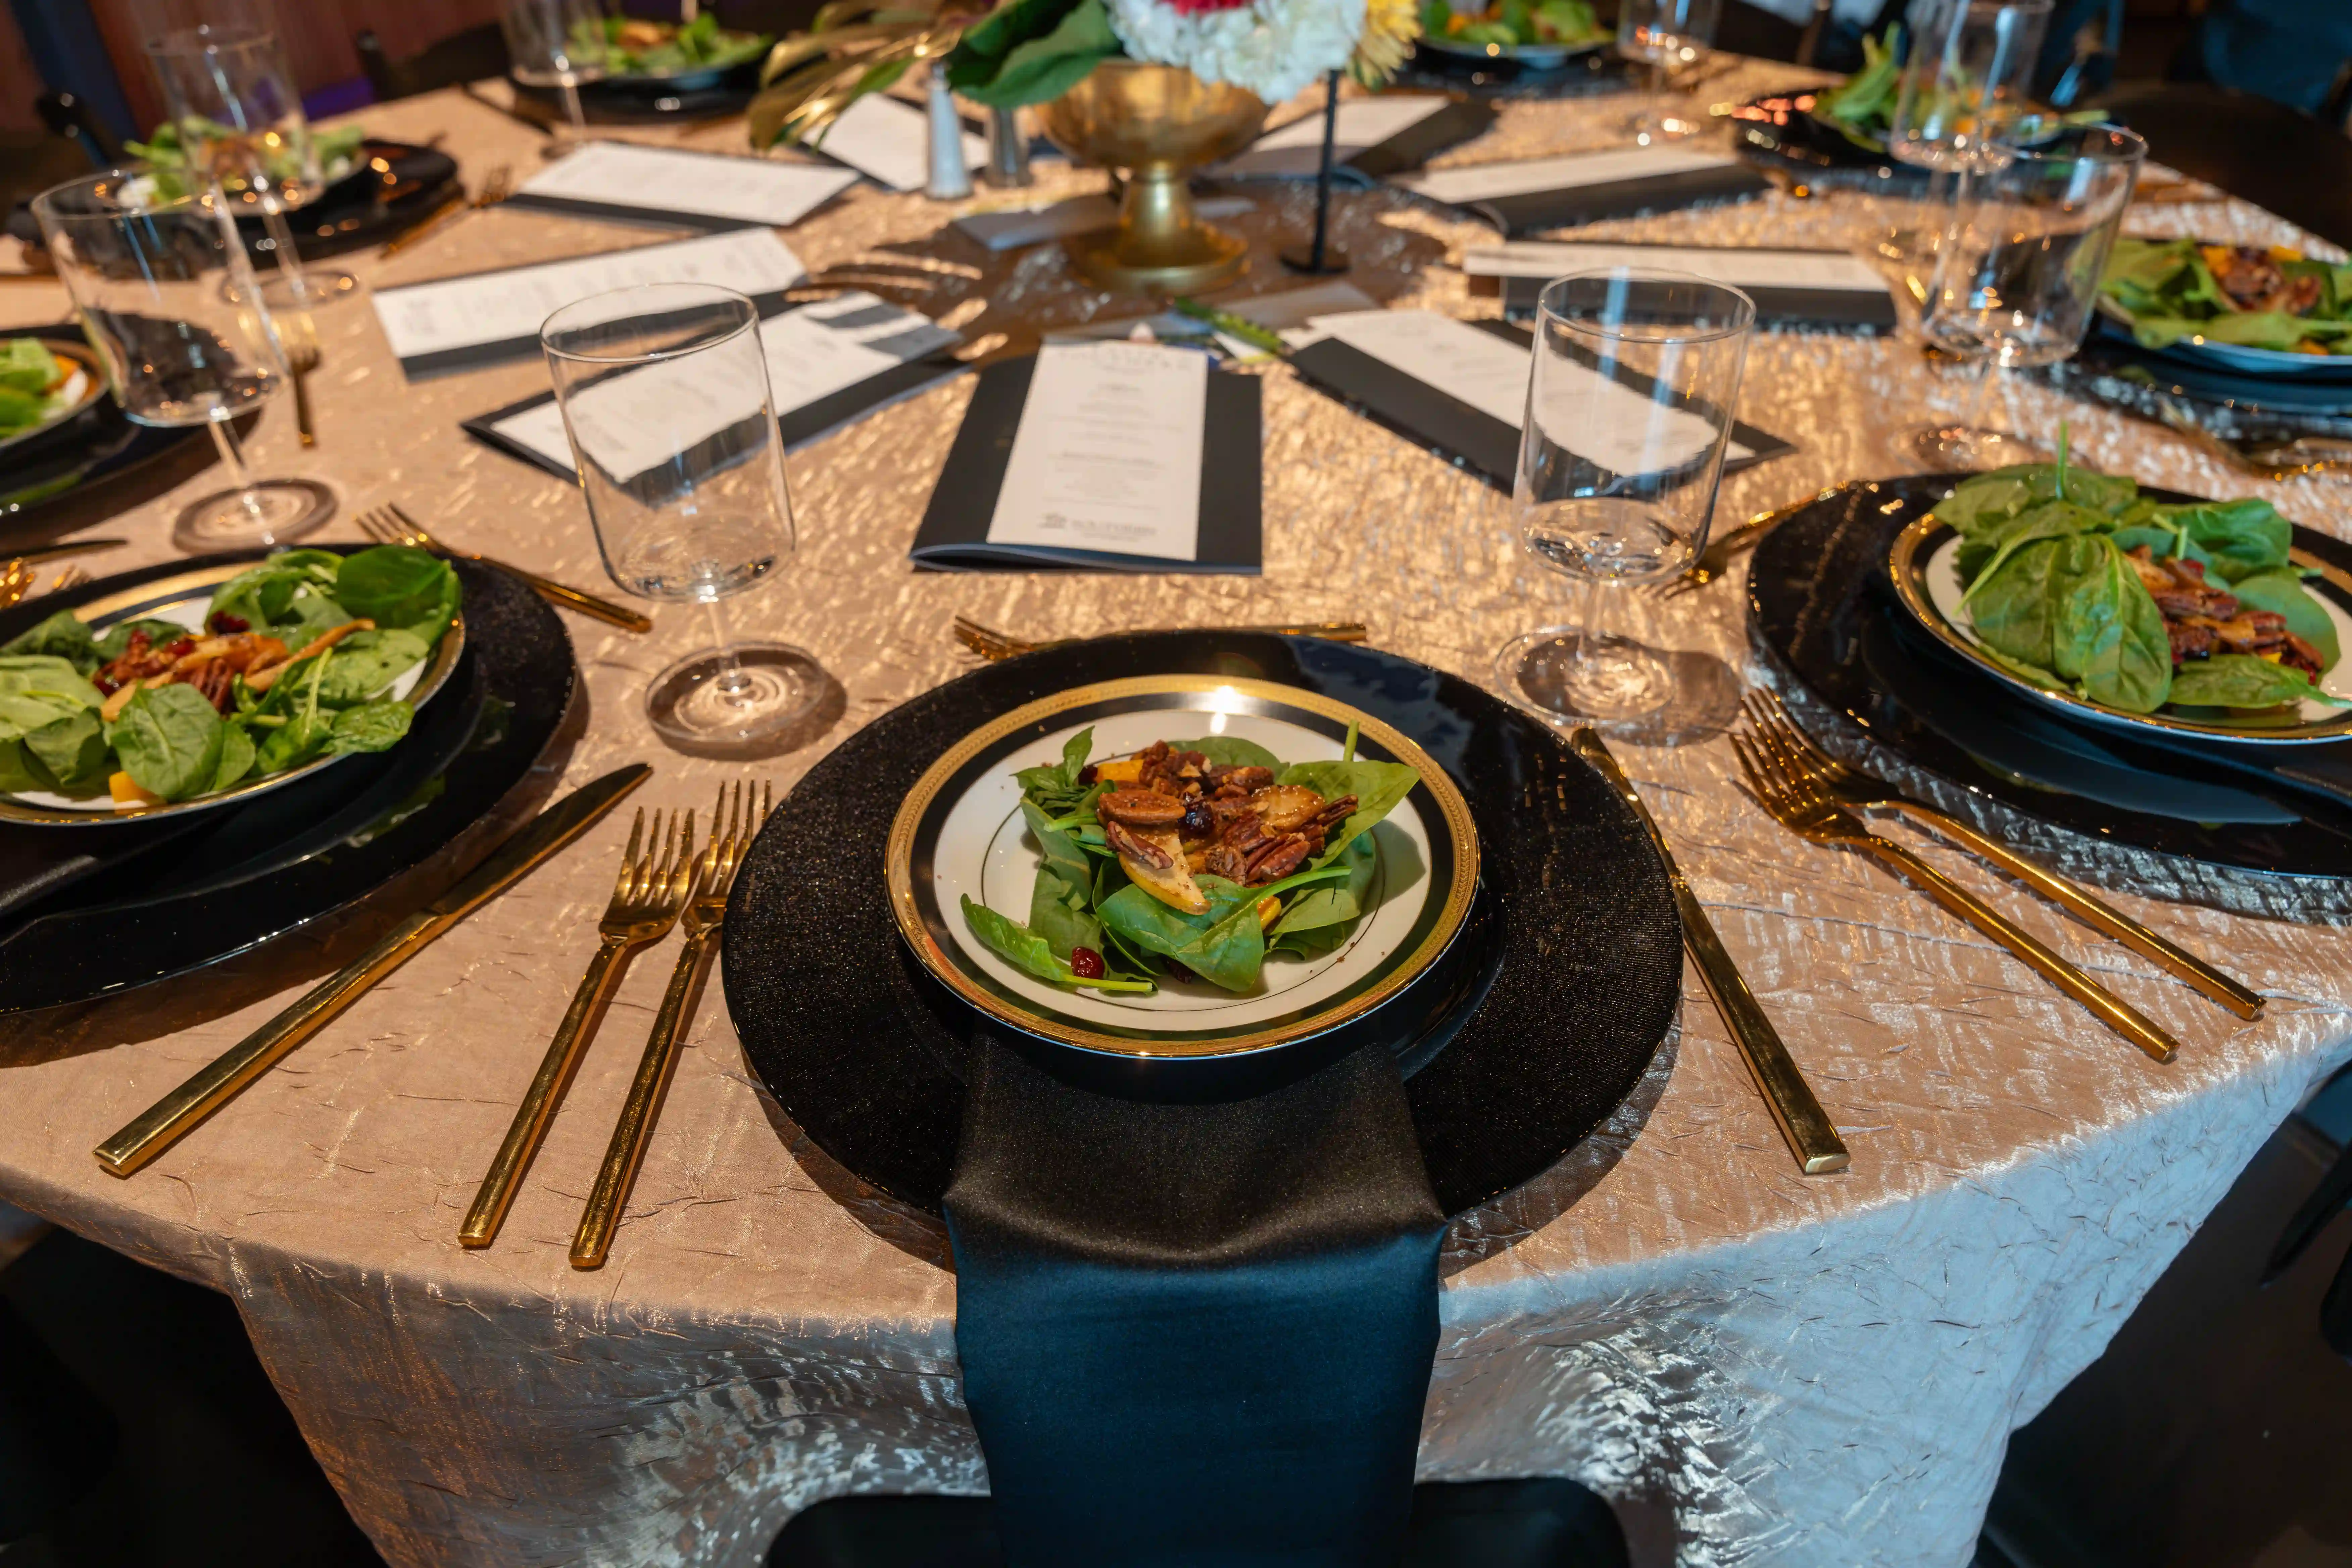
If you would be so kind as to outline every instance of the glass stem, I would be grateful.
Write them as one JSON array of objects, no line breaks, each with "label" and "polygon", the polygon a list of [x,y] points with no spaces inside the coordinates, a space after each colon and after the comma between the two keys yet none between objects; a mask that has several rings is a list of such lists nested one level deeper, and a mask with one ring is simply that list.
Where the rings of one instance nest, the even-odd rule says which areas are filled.
[{"label": "glass stem", "polygon": [[713,683],[720,694],[738,706],[747,702],[751,683],[742,669],[727,630],[718,599],[705,600],[705,607],[709,619],[714,647],[720,663],[720,670]]},{"label": "glass stem", "polygon": [[1985,419],[1992,390],[2001,372],[1997,350],[1982,355],[1981,366],[1970,387],[1960,423],[1963,427],[1970,429],[1988,429]]},{"label": "glass stem", "polygon": [[1608,579],[1592,576],[1582,579],[1577,636],[1571,664],[1570,680],[1590,683],[1601,670],[1617,662],[1614,653],[1619,639],[1611,629],[1615,604],[1611,595],[1614,584]]},{"label": "glass stem", "polygon": [[207,421],[224,466],[228,471],[240,504],[247,513],[257,522],[261,516],[259,500],[256,492],[256,481],[233,427],[233,419],[219,417]]},{"label": "glass stem", "polygon": [[272,240],[279,272],[287,280],[292,300],[299,306],[306,305],[310,297],[290,226],[287,220],[283,205],[273,186],[263,185],[260,194],[265,226]]},{"label": "glass stem", "polygon": [[567,72],[559,78],[559,86],[567,117],[572,129],[572,141],[575,142],[586,141],[586,125],[583,108],[575,80],[571,73]]}]

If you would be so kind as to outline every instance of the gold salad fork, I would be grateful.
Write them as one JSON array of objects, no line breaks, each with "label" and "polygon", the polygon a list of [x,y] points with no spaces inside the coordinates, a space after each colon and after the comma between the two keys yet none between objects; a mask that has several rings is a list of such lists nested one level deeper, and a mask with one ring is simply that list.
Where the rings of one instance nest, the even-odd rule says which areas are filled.
[{"label": "gold salad fork", "polygon": [[1992,863],[2107,936],[2151,960],[2204,994],[2249,1020],[2261,1017],[2266,998],[2064,879],[2055,875],[1965,823],[1896,793],[1879,780],[1831,757],[1796,727],[1775,695],[1752,691],[1743,701],[1753,736],[1788,772],[1807,777],[1840,804],[1860,811],[1891,811]]},{"label": "gold salad fork", "polygon": [[683,915],[684,943],[569,1254],[573,1268],[591,1270],[604,1264],[674,1073],[686,1027],[690,1023],[702,963],[720,933],[734,874],[773,806],[772,788],[763,783],[754,801],[739,780],[730,797],[723,784],[712,815],[710,841],[696,868],[694,890]]},{"label": "gold salad fork", "polygon": [[22,601],[30,592],[37,574],[32,566],[23,558],[8,560],[4,567],[0,567],[0,609],[10,607]]},{"label": "gold salad fork", "polygon": [[685,903],[695,862],[693,813],[672,814],[666,833],[661,813],[655,813],[650,837],[645,835],[646,813],[638,808],[617,881],[598,929],[600,942],[459,1230],[460,1244],[471,1249],[492,1244],[575,1072],[586,1045],[621,979],[630,952],[667,936]]},{"label": "gold salad fork", "polygon": [[1770,816],[1810,842],[1863,850],[1895,868],[1945,908],[2001,944],[2156,1060],[2170,1061],[2179,1044],[2165,1031],[2039,940],[1940,872],[1905,846],[1874,834],[1813,781],[1787,768],[1759,742],[1737,732],[1730,737],[1751,792]]},{"label": "gold salad fork", "polygon": [[356,521],[362,532],[381,542],[404,544],[445,556],[462,558],[495,567],[522,580],[547,601],[628,630],[642,633],[651,631],[652,621],[642,614],[506,563],[449,546],[411,518],[396,503],[362,512]]}]

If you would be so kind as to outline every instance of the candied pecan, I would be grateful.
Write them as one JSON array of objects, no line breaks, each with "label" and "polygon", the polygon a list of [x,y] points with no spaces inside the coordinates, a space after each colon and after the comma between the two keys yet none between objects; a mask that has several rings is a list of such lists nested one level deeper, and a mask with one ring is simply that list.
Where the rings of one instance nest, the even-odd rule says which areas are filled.
[{"label": "candied pecan", "polygon": [[2210,625],[2167,620],[2166,626],[2173,663],[2178,666],[2189,660],[2208,658],[2215,647],[2215,639]]},{"label": "candied pecan", "polygon": [[2288,632],[2284,637],[2281,652],[2280,663],[2300,669],[2316,682],[2324,671],[2324,662],[2316,648],[2298,636]]},{"label": "candied pecan", "polygon": [[1271,839],[1255,810],[1246,810],[1236,815],[1224,829],[1223,836],[1223,842],[1244,853]]},{"label": "candied pecan", "polygon": [[1264,886],[1290,874],[1313,852],[1310,841],[1303,835],[1292,834],[1253,856],[1246,880],[1250,886]]},{"label": "candied pecan", "polygon": [[233,705],[232,690],[236,673],[225,660],[216,659],[196,668],[190,683],[220,712],[226,715]]},{"label": "candied pecan", "polygon": [[1118,855],[1131,858],[1154,870],[1166,870],[1174,867],[1174,858],[1167,851],[1141,837],[1116,820],[1105,823],[1105,841]]},{"label": "candied pecan", "polygon": [[1213,765],[1207,770],[1207,776],[1219,786],[1233,785],[1246,791],[1265,787],[1274,782],[1274,775],[1271,770],[1256,765]]},{"label": "candied pecan", "polygon": [[1251,801],[1271,832],[1281,833],[1290,831],[1315,816],[1324,803],[1319,792],[1299,785],[1270,785],[1254,792]]},{"label": "candied pecan", "polygon": [[1205,873],[1222,878],[1232,882],[1242,883],[1247,876],[1247,864],[1241,853],[1227,844],[1213,845],[1205,852],[1202,868]]},{"label": "candied pecan", "polygon": [[1172,826],[1185,818],[1185,808],[1179,800],[1155,790],[1123,788],[1098,796],[1094,806],[1098,819],[1107,822],[1117,822],[1131,827],[1159,828]]},{"label": "candied pecan", "polygon": [[1345,821],[1357,808],[1358,797],[1351,794],[1329,800],[1309,822],[1308,826],[1328,830]]}]

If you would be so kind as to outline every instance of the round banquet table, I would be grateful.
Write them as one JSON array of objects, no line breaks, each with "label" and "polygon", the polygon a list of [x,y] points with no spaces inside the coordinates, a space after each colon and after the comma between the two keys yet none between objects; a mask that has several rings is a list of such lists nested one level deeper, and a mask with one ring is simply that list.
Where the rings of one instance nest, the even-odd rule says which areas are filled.
[{"label": "round banquet table", "polygon": [[[1956,853],[1929,852],[2183,1040],[2177,1061],[2154,1065],[1992,944],[1859,857],[1809,847],[1769,823],[1738,788],[1721,737],[1675,750],[1619,748],[1723,936],[1853,1152],[1844,1174],[1801,1178],[1694,975],[1679,1034],[1620,1115],[1543,1179],[1454,1225],[1420,1461],[1425,1479],[1570,1474],[1617,1501],[1644,1563],[1958,1565],[1968,1562],[2008,1436],[2091,1361],[2299,1096],[2352,1051],[2352,970],[2342,929],[2122,894],[2126,911],[2231,967],[2272,997],[2266,1019],[2246,1024]],[[407,906],[399,896],[195,977],[0,1027],[0,1198],[235,1298],[264,1363],[354,1516],[394,1564],[755,1563],[793,1511],[842,1493],[984,1490],[954,1360],[955,1282],[938,1224],[867,1189],[808,1143],[751,1078],[712,984],[608,1267],[575,1273],[565,1251],[669,967],[658,952],[633,969],[494,1249],[461,1251],[456,1229],[584,963],[626,824],[619,815],[397,973],[195,1134],[130,1181],[101,1173],[91,1145],[342,962]],[[1030,637],[1155,626],[1363,618],[1379,647],[1475,677],[1511,635],[1565,616],[1571,595],[1517,548],[1504,496],[1273,368],[1265,374],[1264,575],[919,574],[905,554],[970,393],[969,376],[877,413],[791,458],[801,552],[737,620],[814,650],[846,690],[846,712],[818,743],[755,770],[787,786],[844,734],[967,666],[947,632],[956,612]],[[363,302],[322,317],[316,449],[298,449],[288,406],[264,414],[257,466],[319,474],[340,491],[339,538],[362,509],[393,500],[452,540],[593,587],[602,574],[577,490],[469,439],[458,421],[545,389],[537,360],[409,384]],[[1727,481],[1720,516],[1735,520],[1853,477],[1899,471],[1885,443],[1938,391],[1933,369],[1894,338],[1768,331],[1754,342],[1742,414],[1799,448]],[[1139,310],[1077,284],[1053,246],[991,257],[943,226],[953,208],[865,186],[783,235],[810,269],[879,266],[930,283],[929,313],[1055,326]],[[587,701],[515,810],[634,759],[656,764],[642,804],[702,806],[735,768],[665,752],[639,713],[646,679],[704,635],[700,615],[671,608],[641,637],[571,616]],[[2081,460],[2188,492],[2266,495],[2300,523],[2352,536],[2331,483],[2252,484],[2172,435],[2021,382],[2001,394],[2020,428],[2070,427]],[[1373,295],[1471,317],[1497,312],[1447,261],[1493,231],[1387,191],[1342,195],[1335,232]],[[652,242],[664,231],[491,208],[399,254],[341,259],[378,287]],[[1853,247],[1877,222],[1868,195],[1838,191],[1593,226],[1593,237]],[[539,136],[453,90],[364,110],[372,133],[446,142],[476,183],[495,164],[538,168]],[[1623,99],[1507,104],[1496,128],[1448,163],[1606,145]],[[1750,664],[1737,578],[1665,604],[1628,595],[1623,613],[1648,639]],[[2134,227],[2257,241],[2313,242],[2241,202],[2146,206]],[[1252,288],[1288,288],[1270,254],[1310,221],[1307,186],[1254,187]],[[76,520],[131,539],[100,572],[170,559],[166,520],[209,473],[122,515]],[[0,291],[10,324],[58,320],[62,292],[26,283]],[[1706,87],[1726,100],[1808,79],[1754,61]],[[725,150],[740,144],[733,123],[614,132]],[[1099,188],[1100,176],[1041,164],[1043,192]]]}]

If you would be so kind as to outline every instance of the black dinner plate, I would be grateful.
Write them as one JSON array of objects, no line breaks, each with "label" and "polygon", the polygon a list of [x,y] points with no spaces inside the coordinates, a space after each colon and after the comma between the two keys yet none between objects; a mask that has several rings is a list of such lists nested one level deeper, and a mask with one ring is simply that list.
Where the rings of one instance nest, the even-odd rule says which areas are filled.
[{"label": "black dinner plate", "polygon": [[1631,89],[1635,83],[1628,63],[1612,49],[1606,48],[1570,55],[1555,67],[1540,68],[1507,58],[1475,58],[1418,46],[1392,79],[1395,88],[1441,91],[1477,100],[1496,101],[1549,100],[1612,94]]},{"label": "black dinner plate", "polygon": [[[0,457],[0,540],[20,536],[64,500],[129,488],[137,473],[157,469],[164,458],[187,455],[182,450],[192,438],[211,451],[208,435],[200,427],[161,428],[136,425],[125,418],[110,394],[100,397],[89,410]],[[78,324],[69,323],[0,332],[0,337],[28,336],[87,352],[88,344]]]},{"label": "black dinner plate", "polygon": [[[653,78],[611,78],[579,88],[583,115],[591,123],[630,124],[719,118],[743,112],[757,91],[758,60],[717,73],[695,72],[692,79]],[[551,126],[563,121],[564,113],[559,90],[515,84],[515,105],[520,110]]]},{"label": "black dinner plate", "polygon": [[[315,201],[288,214],[299,252],[307,261],[383,244],[462,192],[456,160],[438,150],[420,145],[370,138],[362,142],[357,172],[322,191]],[[257,259],[275,264],[263,218],[257,213],[238,216],[239,233]]]},{"label": "black dinner plate", "polygon": [[[2139,739],[2062,720],[1942,647],[1900,605],[1887,573],[1893,538],[1969,476],[1953,474],[1876,480],[1843,488],[1790,515],[1756,548],[1748,587],[1750,643],[1778,675],[1921,772],[2025,816],[2100,840],[2212,866],[2278,885],[2305,908],[2352,903],[2352,743],[2295,752],[2291,759],[2237,756],[2221,748]],[[2300,530],[2295,542],[2332,564],[2352,569],[2352,546]],[[2192,499],[2150,489],[2158,500]]]},{"label": "black dinner plate", "polygon": [[1182,631],[1105,638],[1019,658],[963,676],[877,719],[814,766],[768,823],[738,876],[725,928],[723,976],[730,1008],[751,1066],[790,1116],[835,1160],[876,1188],[935,1213],[951,1173],[964,1095],[961,1066],[978,1017],[929,978],[900,943],[884,889],[884,843],[901,800],[934,760],[976,726],[1044,697],[1096,681],[1151,674],[1221,674],[1289,684],[1350,704],[1391,724],[1428,751],[1467,796],[1483,846],[1481,889],[1458,943],[1473,954],[1458,1005],[1417,1037],[1396,1039],[1424,1163],[1448,1213],[1467,1210],[1543,1173],[1605,1119],[1634,1088],[1672,1026],[1680,1003],[1680,928],[1663,866],[1639,824],[1556,731],[1464,680],[1378,650],[1306,638]]},{"label": "black dinner plate", "polygon": [[[60,841],[135,836],[131,852],[107,856],[0,914],[0,1014],[79,1002],[172,977],[247,951],[355,903],[438,850],[491,811],[530,771],[559,728],[574,694],[575,668],[569,638],[556,613],[520,581],[493,568],[454,561],[464,589],[470,643],[446,693],[420,710],[410,735],[387,753],[359,758],[242,805],[187,819],[187,830],[153,834],[133,822],[95,836],[34,828],[0,828],[0,872],[21,877],[28,857],[74,847]],[[260,557],[252,551],[165,563],[38,599],[0,615],[1,641],[60,608],[205,564]]]},{"label": "black dinner plate", "polygon": [[1810,113],[1819,89],[1807,89],[1789,93],[1769,94],[1737,106],[1730,114],[1735,148],[1760,161],[1787,167],[1797,173],[1847,172],[1906,184],[1925,184],[1928,171],[1897,162],[1886,153],[1863,146],[1830,122]]}]

